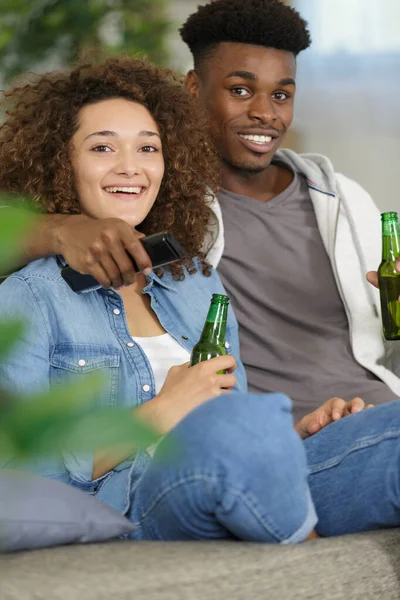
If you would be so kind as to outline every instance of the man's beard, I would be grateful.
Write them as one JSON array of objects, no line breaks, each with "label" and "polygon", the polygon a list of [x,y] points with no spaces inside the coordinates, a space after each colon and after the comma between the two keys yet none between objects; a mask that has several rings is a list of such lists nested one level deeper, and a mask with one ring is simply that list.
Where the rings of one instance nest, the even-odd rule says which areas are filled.
[{"label": "man's beard", "polygon": [[229,166],[231,170],[236,172],[245,176],[249,176],[261,173],[270,167],[271,161],[264,165],[255,165],[250,162],[242,161],[236,161],[230,158],[228,159],[222,158],[222,161]]}]

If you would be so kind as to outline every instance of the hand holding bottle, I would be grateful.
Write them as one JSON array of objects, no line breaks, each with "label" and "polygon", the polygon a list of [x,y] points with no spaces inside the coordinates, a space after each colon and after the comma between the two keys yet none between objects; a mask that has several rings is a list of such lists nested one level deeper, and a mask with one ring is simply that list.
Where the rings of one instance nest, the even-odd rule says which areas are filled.
[{"label": "hand holding bottle", "polygon": [[388,340],[400,340],[400,307],[399,303],[400,295],[400,275],[398,266],[400,255],[400,230],[397,212],[386,212],[381,214],[382,226],[382,260],[377,272],[371,272],[367,273],[367,280],[374,286],[379,288],[380,294],[383,331],[384,337]]},{"label": "hand holding bottle", "polygon": [[[366,275],[367,281],[374,286],[374,287],[379,289],[379,282],[378,271],[368,271]],[[400,274],[400,259],[398,259],[395,264],[395,268],[398,273]],[[400,297],[398,298],[399,302],[400,302]]]},{"label": "hand holding bottle", "polygon": [[[158,395],[146,404],[153,405],[152,423],[162,435],[167,433],[195,408],[208,400],[231,390],[237,381],[233,372],[236,367],[235,357],[228,355],[217,357],[189,368],[189,363],[173,367],[169,371],[163,386]],[[225,371],[225,374],[218,374],[217,371]]]},{"label": "hand holding bottle", "polygon": [[[210,307],[205,321],[200,339],[191,352],[190,365],[192,366],[219,356],[226,355],[227,353],[225,345],[226,343],[226,336],[227,320],[229,301],[229,297],[221,294],[213,294]],[[225,371],[218,371],[218,374],[223,374]]]}]

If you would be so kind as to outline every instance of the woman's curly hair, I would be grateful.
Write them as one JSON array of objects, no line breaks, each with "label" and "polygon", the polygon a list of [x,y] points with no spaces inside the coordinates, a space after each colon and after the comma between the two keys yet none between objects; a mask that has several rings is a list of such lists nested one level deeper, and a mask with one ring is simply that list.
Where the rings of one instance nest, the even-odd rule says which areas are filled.
[{"label": "woman's curly hair", "polygon": [[[79,203],[70,156],[70,141],[78,126],[78,113],[83,106],[110,98],[123,97],[144,105],[149,111],[158,125],[162,141],[165,166],[165,172],[157,201],[139,229],[146,234],[164,231],[170,231],[186,249],[189,259],[183,262],[190,272],[194,272],[192,257],[197,256],[203,257],[201,249],[212,217],[209,205],[210,190],[217,190],[219,168],[217,155],[212,145],[208,121],[200,106],[185,92],[179,79],[169,70],[157,68],[145,61],[129,57],[109,58],[98,64],[82,64],[70,71],[29,76],[28,82],[4,93],[3,105],[6,110],[6,117],[0,128],[0,189],[30,196],[39,209],[47,213],[76,214],[80,212]],[[182,263],[171,267],[172,274],[178,279],[184,277]],[[207,275],[207,265],[203,261],[203,272]]]}]

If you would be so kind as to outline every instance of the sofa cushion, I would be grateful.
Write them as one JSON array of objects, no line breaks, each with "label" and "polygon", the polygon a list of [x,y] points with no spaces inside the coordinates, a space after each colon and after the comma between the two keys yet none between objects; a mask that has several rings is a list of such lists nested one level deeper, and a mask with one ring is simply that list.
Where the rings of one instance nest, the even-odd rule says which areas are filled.
[{"label": "sofa cushion", "polygon": [[0,550],[11,551],[39,548],[63,544],[97,542],[117,538],[133,530],[134,526],[124,517],[104,503],[71,486],[31,474],[7,470],[0,470]]},{"label": "sofa cushion", "polygon": [[400,529],[311,541],[293,546],[266,545],[236,542],[157,542],[119,541],[87,546],[73,546],[0,556],[0,600],[218,600],[248,600],[253,598],[264,600],[400,600]]}]

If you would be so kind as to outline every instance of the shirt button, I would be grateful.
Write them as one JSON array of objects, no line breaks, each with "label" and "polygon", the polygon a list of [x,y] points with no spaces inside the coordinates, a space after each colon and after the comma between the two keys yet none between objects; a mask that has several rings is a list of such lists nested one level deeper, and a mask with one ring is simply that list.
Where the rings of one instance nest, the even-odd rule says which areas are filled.
[{"label": "shirt button", "polygon": [[150,390],[150,385],[146,384],[145,383],[142,387],[142,390],[145,392],[149,392]]},{"label": "shirt button", "polygon": [[181,336],[183,340],[187,341],[188,339],[188,337],[186,336],[182,336],[184,335]]},{"label": "shirt button", "polygon": [[120,315],[121,313],[120,309],[115,308],[114,310],[113,308],[113,313],[116,315]]},{"label": "shirt button", "polygon": [[111,296],[115,295],[114,294],[114,291],[112,290],[108,290],[107,293]]},{"label": "shirt button", "polygon": [[225,348],[229,349],[230,347],[230,343],[229,342],[225,342]]},{"label": "shirt button", "polygon": [[84,367],[86,365],[86,361],[84,359],[80,359],[78,362],[78,364],[80,367]]},{"label": "shirt button", "polygon": [[130,348],[134,347],[135,344],[133,342],[129,342],[128,341],[127,346]]}]

